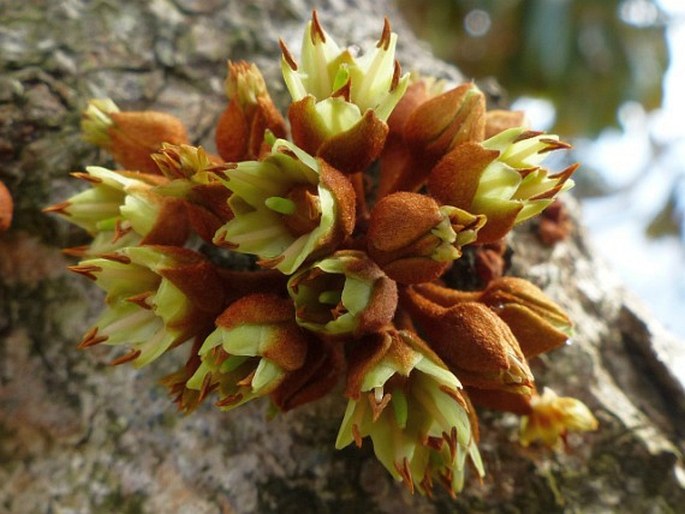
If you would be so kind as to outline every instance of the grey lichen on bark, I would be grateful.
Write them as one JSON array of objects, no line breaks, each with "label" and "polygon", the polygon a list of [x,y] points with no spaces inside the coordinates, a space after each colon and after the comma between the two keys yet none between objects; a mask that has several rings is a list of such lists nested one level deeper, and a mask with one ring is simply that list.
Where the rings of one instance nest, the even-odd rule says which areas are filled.
[{"label": "grey lichen on bark", "polygon": [[[573,343],[533,363],[539,383],[586,401],[602,423],[597,433],[569,438],[569,453],[555,453],[516,445],[517,419],[488,411],[481,414],[481,447],[488,473],[482,484],[473,481],[456,501],[440,493],[433,500],[407,494],[373,458],[370,444],[337,452],[332,448],[344,405],[340,396],[267,421],[264,404],[248,405],[229,415],[207,406],[187,418],[178,415],[157,380],[183,358],[141,370],[107,366],[111,356],[106,347],[79,353],[75,345],[100,308],[101,297],[94,288],[64,271],[69,261],[58,249],[84,242],[83,233],[39,212],[44,205],[64,199],[79,186],[67,174],[89,164],[112,164],[80,139],[79,112],[91,96],[109,96],[127,109],[151,108],[171,112],[187,122],[194,141],[211,147],[212,128],[224,105],[223,84],[226,58],[257,61],[279,105],[288,103],[278,64],[278,36],[282,36],[294,50],[313,3],[302,0],[196,0],[24,2],[1,0],[0,11],[0,177],[11,190],[16,206],[14,225],[0,240],[0,513],[62,512],[315,513],[452,512],[679,512],[685,503],[680,453],[685,435],[685,395],[675,370],[679,351],[653,324],[590,251],[577,224],[571,239],[548,249],[537,240],[534,223],[525,226],[512,237],[513,273],[530,278],[567,309],[577,326]],[[458,81],[457,70],[432,58],[413,38],[392,6],[370,0],[331,0],[316,3],[323,23],[343,44],[377,39],[384,15],[389,15],[400,38],[399,57],[404,67]]]}]

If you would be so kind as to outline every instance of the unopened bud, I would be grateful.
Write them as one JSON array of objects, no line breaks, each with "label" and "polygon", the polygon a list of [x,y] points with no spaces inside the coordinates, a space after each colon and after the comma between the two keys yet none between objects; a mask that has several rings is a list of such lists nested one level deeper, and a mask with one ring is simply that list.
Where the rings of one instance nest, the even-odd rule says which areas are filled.
[{"label": "unopened bud", "polygon": [[159,150],[164,142],[179,145],[188,143],[188,135],[185,127],[179,119],[169,114],[155,111],[122,111],[109,99],[103,100],[91,100],[83,115],[81,125],[84,139],[110,152],[114,158],[124,169],[159,174],[159,170],[151,155]]}]

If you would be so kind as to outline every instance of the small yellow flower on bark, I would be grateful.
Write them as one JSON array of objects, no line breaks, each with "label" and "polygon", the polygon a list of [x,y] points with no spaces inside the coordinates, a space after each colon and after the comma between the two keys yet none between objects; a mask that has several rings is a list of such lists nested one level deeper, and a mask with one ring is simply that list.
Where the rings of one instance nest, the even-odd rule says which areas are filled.
[{"label": "small yellow flower on bark", "polygon": [[183,245],[189,234],[188,220],[185,202],[181,199],[166,196],[159,193],[156,188],[166,183],[166,179],[158,175],[121,171],[112,171],[103,167],[86,167],[86,173],[75,173],[74,176],[89,183],[91,187],[62,202],[46,208],[44,212],[56,213],[76,225],[81,227],[94,237],[90,245],[75,253],[80,256],[93,256],[126,247],[141,244]]},{"label": "small yellow flower on bark", "polygon": [[588,408],[579,400],[569,397],[559,397],[551,388],[544,388],[542,395],[535,395],[531,400],[532,413],[522,418],[520,438],[521,444],[527,446],[531,443],[538,440],[550,447],[558,447],[566,442],[567,432],[576,432],[593,431],[597,429],[599,424]]}]

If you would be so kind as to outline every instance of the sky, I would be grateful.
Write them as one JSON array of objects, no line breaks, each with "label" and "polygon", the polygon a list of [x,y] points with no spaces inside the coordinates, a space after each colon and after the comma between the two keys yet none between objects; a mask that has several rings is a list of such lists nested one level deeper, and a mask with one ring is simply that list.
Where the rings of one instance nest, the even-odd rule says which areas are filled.
[{"label": "sky", "polygon": [[[645,232],[646,227],[676,189],[681,217],[685,211],[685,81],[685,0],[660,0],[659,5],[669,19],[667,33],[670,63],[664,82],[664,98],[662,108],[648,113],[637,103],[629,102],[622,106],[618,114],[623,129],[607,129],[595,140],[581,140],[574,143],[581,161],[601,174],[606,183],[618,192],[607,196],[582,200],[583,220],[589,231],[591,242],[597,251],[622,279],[627,288],[638,294],[659,321],[685,342],[685,234],[654,239],[648,237]],[[537,100],[524,99],[513,106],[528,111],[533,127],[548,128],[553,122],[554,111],[550,104]],[[649,23],[658,12],[648,0],[631,0],[624,3],[621,15],[636,24]]]}]

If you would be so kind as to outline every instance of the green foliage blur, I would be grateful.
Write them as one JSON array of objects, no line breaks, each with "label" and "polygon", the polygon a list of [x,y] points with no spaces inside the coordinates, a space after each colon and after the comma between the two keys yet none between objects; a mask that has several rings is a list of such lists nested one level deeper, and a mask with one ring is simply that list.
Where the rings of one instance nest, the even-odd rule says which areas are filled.
[{"label": "green foliage blur", "polygon": [[640,102],[647,111],[659,107],[662,97],[662,81],[669,59],[665,37],[666,20],[653,0],[397,0],[400,7],[420,38],[431,44],[436,55],[457,65],[467,77],[478,79],[493,76],[515,97],[524,95],[545,98],[552,101],[556,110],[555,130],[568,136],[595,136],[604,128],[617,125],[617,111],[620,105],[629,100]]}]

